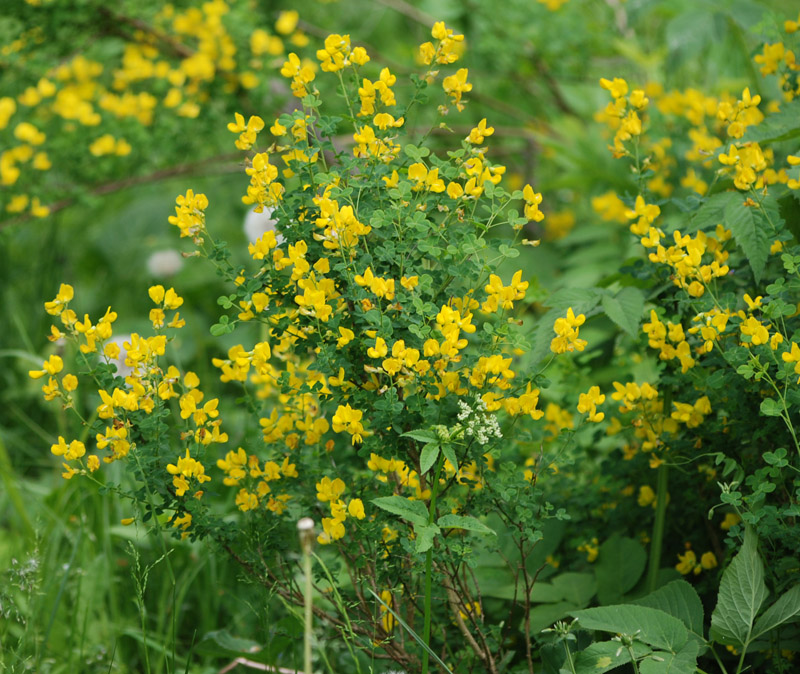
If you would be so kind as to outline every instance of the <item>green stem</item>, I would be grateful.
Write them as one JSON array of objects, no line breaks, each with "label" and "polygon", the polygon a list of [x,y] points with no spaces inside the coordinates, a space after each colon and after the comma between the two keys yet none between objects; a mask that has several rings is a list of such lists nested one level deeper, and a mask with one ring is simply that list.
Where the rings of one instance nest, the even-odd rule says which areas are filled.
[{"label": "green stem", "polygon": [[298,523],[299,536],[303,559],[304,584],[303,588],[304,602],[304,671],[308,674],[312,672],[313,607],[312,559],[314,539],[314,522],[309,518],[302,518]]},{"label": "green stem", "polygon": [[565,638],[564,643],[566,654],[567,663],[572,674],[577,674],[569,646],[568,642]]},{"label": "green stem", "polygon": [[[423,641],[428,648],[423,649],[422,660],[422,674],[429,674],[429,655],[431,623],[432,547],[426,553],[424,587],[424,618]],[[431,487],[431,496],[429,510],[429,524],[433,524],[436,512],[436,501],[439,485],[439,479],[444,460],[444,455],[440,454],[435,475]]]},{"label": "green stem", "polygon": [[627,646],[627,649],[633,668],[635,674],[640,674],[640,672],[636,658],[633,650],[631,646]]},{"label": "green stem", "polygon": [[304,599],[304,607],[305,611],[304,620],[304,671],[308,673],[312,673],[312,637],[313,633],[312,624],[312,593],[313,591],[311,571],[312,572],[311,556],[304,550],[304,574],[305,578]]},{"label": "green stem", "polygon": [[647,582],[648,593],[651,593],[657,589],[658,574],[660,567],[663,539],[665,526],[668,482],[668,467],[666,463],[662,463],[658,468],[657,479],[657,504],[651,544]]}]

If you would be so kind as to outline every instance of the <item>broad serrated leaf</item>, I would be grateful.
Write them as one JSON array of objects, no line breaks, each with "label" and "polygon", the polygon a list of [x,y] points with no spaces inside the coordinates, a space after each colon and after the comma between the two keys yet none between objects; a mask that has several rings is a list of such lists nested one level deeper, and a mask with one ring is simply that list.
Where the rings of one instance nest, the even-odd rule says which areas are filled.
[{"label": "broad serrated leaf", "polygon": [[788,140],[800,137],[800,99],[787,104],[782,104],[780,112],[768,116],[756,126],[751,127],[742,139],[742,143],[751,141],[766,144]]},{"label": "broad serrated leaf", "polygon": [[603,295],[602,300],[602,306],[607,316],[617,325],[634,338],[638,336],[639,327],[645,300],[644,294],[639,289],[631,287],[623,287],[615,296]]},{"label": "broad serrated leaf", "polygon": [[424,446],[420,455],[420,471],[422,475],[426,474],[435,463],[439,455],[440,451],[439,442],[431,442]]},{"label": "broad serrated leaf", "polygon": [[758,210],[744,204],[744,197],[737,195],[738,199],[732,199],[727,203],[724,213],[724,224],[733,234],[735,240],[746,256],[754,275],[756,282],[760,283],[772,242],[768,234],[766,223]]},{"label": "broad serrated leaf", "polygon": [[474,517],[449,514],[440,517],[437,521],[438,526],[444,528],[457,528],[480,533],[487,533],[496,535],[496,532],[475,518]]},{"label": "broad serrated leaf", "polygon": [[729,203],[743,200],[739,193],[730,191],[726,191],[711,196],[695,211],[687,228],[685,233],[692,233],[698,230],[712,230],[718,225],[724,223],[724,213]]},{"label": "broad serrated leaf", "polygon": [[614,535],[601,545],[598,559],[594,567],[598,588],[597,592],[600,602],[604,604],[611,604],[620,600],[625,593],[634,587],[644,571],[647,557],[646,552],[638,542],[632,539]]},{"label": "broad serrated leaf", "polygon": [[572,616],[578,618],[578,623],[582,628],[620,634],[636,635],[637,639],[655,648],[676,653],[685,646],[689,638],[689,632],[680,620],[660,610],[644,606],[630,605],[611,605],[570,612]]},{"label": "broad serrated leaf", "polygon": [[767,633],[776,627],[791,620],[800,614],[800,585],[796,585],[781,596],[775,603],[766,610],[756,622],[753,631],[752,638],[754,639]]},{"label": "broad serrated leaf", "polygon": [[683,580],[675,580],[660,588],[652,593],[633,602],[634,604],[659,609],[680,620],[690,631],[694,637],[704,643],[703,632],[703,621],[704,613],[703,606],[698,594],[690,584]]},{"label": "broad serrated leaf", "polygon": [[751,630],[755,619],[768,593],[764,581],[763,564],[758,554],[756,536],[751,527],[747,527],[742,548],[733,559],[722,575],[718,597],[717,605],[712,614],[710,636],[714,641],[740,648],[750,641],[752,636]]},{"label": "broad serrated leaf", "polygon": [[433,547],[433,543],[435,536],[441,533],[440,528],[434,524],[428,524],[418,525],[414,524],[414,531],[416,536],[415,543],[415,549],[417,553],[421,553],[426,552]]},{"label": "broad serrated leaf", "polygon": [[700,644],[696,641],[689,641],[676,653],[657,651],[639,662],[639,668],[640,674],[695,674]]},{"label": "broad serrated leaf", "polygon": [[417,526],[426,525],[428,522],[428,512],[424,504],[420,501],[413,501],[398,495],[377,498],[370,501],[376,506],[391,513],[399,516]]}]

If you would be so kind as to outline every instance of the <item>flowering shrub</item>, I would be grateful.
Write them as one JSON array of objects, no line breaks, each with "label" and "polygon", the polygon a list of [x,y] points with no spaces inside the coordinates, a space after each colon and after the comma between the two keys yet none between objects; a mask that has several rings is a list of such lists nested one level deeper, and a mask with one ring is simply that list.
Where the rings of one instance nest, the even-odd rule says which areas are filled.
[{"label": "flowering shrub", "polygon": [[[459,36],[439,22],[419,52],[428,69],[414,80],[411,100],[398,102],[392,89],[397,78],[384,67],[372,81],[367,51],[351,45],[349,36],[331,35],[317,54],[322,69],[339,87],[348,107],[346,117],[327,116],[315,77],[291,53],[282,70],[303,106],[269,124],[257,116],[238,115],[228,128],[248,155],[246,172],[251,180],[242,201],[270,211],[276,226],[249,246],[250,262],[241,266],[206,224],[207,198],[190,190],[178,198],[171,224],[231,283],[231,293],[218,299],[225,312],[210,331],[219,337],[240,328],[246,339],[212,362],[252,418],[230,450],[224,403],[207,397],[196,374],[166,363],[171,334],[185,325],[178,310],[184,302],[174,288],[150,287],[152,336],[133,334],[122,350],[111,339],[116,314],[110,308],[96,324],[75,314],[72,287],[64,285],[45,310],[60,319],[50,337],[68,339],[100,396],[92,423],[95,444],[61,438],[51,451],[64,459],[65,479],[81,473],[97,481],[101,464],[123,461],[138,483],[134,492],[114,487],[143,507],[143,519],[164,518],[180,537],[210,538],[236,558],[248,572],[292,602],[298,597],[286,551],[299,517],[312,514],[322,523],[317,542],[336,549],[335,559],[352,577],[346,616],[334,604],[317,615],[348,630],[363,648],[375,642],[402,666],[419,667],[419,654],[398,632],[391,609],[431,641],[442,639],[441,627],[431,636],[431,585],[435,583],[437,624],[454,620],[467,642],[449,657],[481,661],[492,671],[505,648],[502,634],[484,623],[478,587],[462,578],[475,546],[495,546],[471,536],[497,534],[481,520],[492,513],[517,543],[523,564],[543,519],[553,515],[537,484],[541,462],[524,471],[519,467],[533,455],[531,422],[545,416],[538,406],[543,368],[519,370],[527,341],[514,314],[529,287],[518,270],[507,282],[494,272],[500,261],[518,256],[524,223],[541,220],[541,196],[530,187],[510,193],[500,184],[506,168],[491,161],[486,141],[494,131],[484,120],[444,158],[403,134],[404,121],[436,83],[441,68],[456,61]],[[79,412],[74,395],[78,381],[55,355],[33,377],[46,377],[45,396]],[[555,355],[586,347],[578,332],[585,317],[570,310],[555,322],[551,349]],[[466,68],[441,78],[445,108],[463,109],[471,86]],[[595,387],[579,401],[593,422],[603,420],[594,407],[604,399]],[[333,138],[345,128],[353,134],[350,147],[336,147]],[[131,372],[123,380],[113,363],[122,359]],[[383,597],[383,609],[367,598],[368,587]],[[222,504],[240,512],[234,521]],[[506,510],[512,494],[516,512]],[[522,201],[524,216],[512,207]]]}]

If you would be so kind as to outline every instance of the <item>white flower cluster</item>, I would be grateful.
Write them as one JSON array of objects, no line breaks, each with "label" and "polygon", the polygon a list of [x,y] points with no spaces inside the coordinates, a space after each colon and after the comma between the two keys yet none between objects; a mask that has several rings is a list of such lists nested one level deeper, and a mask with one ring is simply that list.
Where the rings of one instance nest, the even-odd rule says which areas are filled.
[{"label": "white flower cluster", "polygon": [[466,436],[473,436],[480,445],[486,445],[492,437],[502,438],[502,433],[495,415],[488,413],[486,403],[478,396],[475,397],[475,406],[473,407],[463,400],[458,400],[460,411],[457,416],[458,420],[463,424]]}]

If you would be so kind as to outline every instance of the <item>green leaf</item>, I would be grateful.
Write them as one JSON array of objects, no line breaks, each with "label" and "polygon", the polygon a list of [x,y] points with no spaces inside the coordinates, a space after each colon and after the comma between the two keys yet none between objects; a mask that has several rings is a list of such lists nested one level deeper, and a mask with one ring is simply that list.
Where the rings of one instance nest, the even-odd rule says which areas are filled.
[{"label": "green leaf", "polygon": [[458,469],[458,463],[456,455],[454,449],[452,445],[448,443],[441,444],[441,450],[445,457],[450,463],[457,472]]},{"label": "green leaf", "polygon": [[420,457],[420,471],[422,475],[426,474],[435,463],[439,455],[440,451],[439,442],[430,442],[423,447]]},{"label": "green leaf", "polygon": [[718,595],[717,605],[712,614],[711,621],[710,638],[723,644],[741,648],[751,641],[753,623],[767,595],[767,591],[764,581],[763,564],[758,554],[756,536],[751,527],[747,527],[742,547],[723,574]]},{"label": "green leaf", "polygon": [[610,604],[619,601],[625,593],[634,587],[644,571],[647,557],[646,552],[638,542],[632,539],[614,535],[601,545],[598,558],[594,568],[598,586],[598,597],[601,603]]},{"label": "green leaf", "polygon": [[689,583],[683,580],[675,580],[646,596],[632,602],[637,605],[660,609],[668,614],[681,620],[694,636],[704,643],[703,632],[703,622],[704,612],[702,603],[697,593]]},{"label": "green leaf", "polygon": [[[596,592],[597,588],[597,583],[593,574],[587,573],[583,573],[565,572],[551,579],[551,583],[554,589],[560,594],[560,598],[573,603],[577,607],[582,607],[587,605]],[[534,592],[538,584],[534,584]]]},{"label": "green leaf", "polygon": [[759,124],[753,127],[746,133],[741,142],[755,141],[763,144],[779,142],[792,139],[800,136],[800,100],[796,100],[790,103],[781,105],[781,111],[768,116]]},{"label": "green leaf", "polygon": [[690,231],[713,229],[717,224],[722,224],[732,232],[735,240],[747,258],[757,282],[760,281],[769,253],[771,242],[764,217],[758,209],[744,205],[746,196],[736,191],[726,191],[712,196],[698,209],[691,223]]},{"label": "green leaf", "polygon": [[760,407],[760,411],[764,416],[775,417],[781,416],[783,409],[781,405],[774,398],[766,398],[761,401]]},{"label": "green leaf", "polygon": [[735,240],[746,256],[753,272],[756,282],[760,283],[772,243],[766,230],[765,222],[756,209],[744,205],[744,198],[736,193],[736,198],[729,201],[725,207],[724,214],[724,222],[726,227],[732,231]]},{"label": "green leaf", "polygon": [[768,632],[782,624],[791,620],[796,616],[800,614],[800,585],[796,585],[781,596],[775,603],[766,610],[756,622],[753,631],[752,640]]},{"label": "green leaf", "polygon": [[695,674],[700,644],[696,641],[690,641],[676,653],[657,651],[639,662],[639,668],[640,674]]},{"label": "green leaf", "polygon": [[624,287],[613,297],[609,295],[602,295],[602,305],[606,314],[613,322],[634,338],[638,337],[638,332],[645,300],[644,294],[639,289],[632,287]]},{"label": "green leaf", "polygon": [[488,533],[496,536],[496,532],[473,517],[450,514],[441,516],[436,523],[443,528],[458,528],[479,533]]},{"label": "green leaf", "polygon": [[531,632],[536,633],[548,627],[558,620],[564,618],[572,611],[577,608],[569,602],[561,602],[554,604],[540,604],[531,609],[529,616]]},{"label": "green leaf", "polygon": [[683,648],[689,638],[689,632],[680,620],[658,609],[643,606],[629,605],[614,605],[586,609],[569,613],[579,620],[581,628],[621,634],[636,635],[637,639],[651,646],[674,653]]},{"label": "green leaf", "polygon": [[429,443],[438,441],[438,436],[433,431],[418,429],[403,433],[400,437],[409,437],[423,443]]},{"label": "green leaf", "polygon": [[389,497],[383,497],[372,499],[372,503],[382,509],[399,516],[417,526],[426,525],[428,522],[428,512],[424,504],[420,501],[413,501],[398,495],[394,495]]},{"label": "green leaf", "polygon": [[[575,654],[573,659],[576,674],[601,674],[629,662],[630,658],[628,652],[625,648],[620,648],[621,644],[617,641],[603,641],[593,643],[582,651]],[[634,642],[632,648],[634,655],[637,659],[649,653],[650,649],[643,644]]]},{"label": "green leaf", "polygon": [[416,535],[415,544],[416,553],[421,553],[426,552],[433,547],[433,543],[435,536],[441,533],[440,528],[434,524],[426,524],[420,525],[414,525],[414,531]]}]

